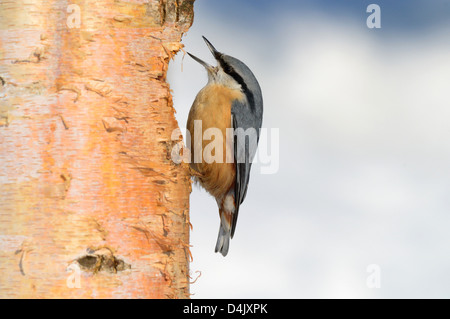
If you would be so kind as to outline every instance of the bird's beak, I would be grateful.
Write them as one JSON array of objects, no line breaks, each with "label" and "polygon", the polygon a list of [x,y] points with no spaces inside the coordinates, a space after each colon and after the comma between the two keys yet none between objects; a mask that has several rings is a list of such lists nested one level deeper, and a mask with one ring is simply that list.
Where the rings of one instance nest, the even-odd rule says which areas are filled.
[{"label": "bird's beak", "polygon": [[214,67],[212,66],[195,56],[188,52],[187,52],[189,56],[199,63],[207,69],[208,71],[212,69]]},{"label": "bird's beak", "polygon": [[[188,52],[187,52],[189,56],[206,68],[209,71],[207,72],[212,72],[214,68],[214,67],[200,59],[192,54]],[[209,49],[215,58],[217,60],[218,60],[221,54],[220,52],[216,50],[212,44],[203,36],[203,38]]]},{"label": "bird's beak", "polygon": [[207,45],[209,49],[215,58],[217,61],[218,59],[221,54],[220,52],[216,50],[214,46],[203,36],[202,37]]}]

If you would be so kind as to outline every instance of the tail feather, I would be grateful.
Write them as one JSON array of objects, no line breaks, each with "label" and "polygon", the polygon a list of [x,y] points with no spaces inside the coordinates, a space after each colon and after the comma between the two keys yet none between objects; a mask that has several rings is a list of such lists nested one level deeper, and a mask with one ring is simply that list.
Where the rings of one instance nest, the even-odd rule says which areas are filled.
[{"label": "tail feather", "polygon": [[231,190],[219,203],[220,226],[219,231],[218,237],[215,249],[215,252],[220,252],[224,257],[228,254],[230,240],[233,236],[235,225],[235,218],[238,216],[235,212],[235,207],[234,196]]},{"label": "tail feather", "polygon": [[218,237],[215,249],[215,252],[219,252],[225,257],[228,253],[231,234],[230,230],[227,231],[223,226],[221,222]]}]

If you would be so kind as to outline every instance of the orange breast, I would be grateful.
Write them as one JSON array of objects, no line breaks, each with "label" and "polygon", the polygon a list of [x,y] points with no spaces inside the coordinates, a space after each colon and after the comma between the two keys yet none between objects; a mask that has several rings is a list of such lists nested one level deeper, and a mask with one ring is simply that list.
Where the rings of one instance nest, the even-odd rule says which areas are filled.
[{"label": "orange breast", "polygon": [[[234,184],[235,178],[235,166],[231,159],[233,152],[232,138],[227,141],[226,128],[232,128],[231,117],[231,105],[234,100],[244,98],[244,94],[238,90],[231,90],[216,84],[205,86],[198,94],[191,108],[188,119],[187,126],[191,136],[191,141],[190,145],[191,153],[191,167],[202,175],[198,179],[201,185],[212,195],[218,199],[222,198]],[[201,120],[201,130],[199,124],[198,120]],[[212,138],[208,140],[203,137]],[[201,158],[201,162],[195,163],[200,160]]]}]

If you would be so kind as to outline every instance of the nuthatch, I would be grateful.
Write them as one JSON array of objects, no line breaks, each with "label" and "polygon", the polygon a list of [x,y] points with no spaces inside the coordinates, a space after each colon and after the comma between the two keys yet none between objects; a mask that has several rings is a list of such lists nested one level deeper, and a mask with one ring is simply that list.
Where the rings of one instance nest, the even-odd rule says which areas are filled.
[{"label": "nuthatch", "polygon": [[[251,166],[256,150],[262,123],[263,105],[262,93],[257,80],[249,68],[240,60],[217,51],[207,39],[203,37],[206,43],[218,64],[215,68],[189,53],[191,57],[206,68],[208,75],[208,83],[197,95],[188,115],[187,128],[191,139],[187,146],[191,152],[190,168],[194,171],[194,177],[216,200],[219,208],[220,226],[215,252],[219,252],[225,257],[228,252],[230,239],[234,236],[239,209],[245,198],[248,186]],[[203,139],[204,133],[209,129],[219,129],[223,140],[219,139],[221,150],[214,149],[214,155],[204,154],[209,143]],[[201,135],[199,139],[194,133],[197,121],[201,121]],[[199,161],[195,153],[199,151],[201,156]],[[228,152],[232,153],[231,161]],[[215,136],[215,141],[220,137]],[[223,150],[231,150],[225,153]],[[211,161],[212,156],[215,160]]]}]

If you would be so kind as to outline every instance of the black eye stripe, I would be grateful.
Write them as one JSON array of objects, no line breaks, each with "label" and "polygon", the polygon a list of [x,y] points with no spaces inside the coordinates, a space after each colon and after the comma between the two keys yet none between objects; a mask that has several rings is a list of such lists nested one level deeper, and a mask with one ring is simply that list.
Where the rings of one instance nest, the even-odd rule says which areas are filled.
[{"label": "black eye stripe", "polygon": [[234,80],[240,84],[244,93],[245,94],[250,105],[251,111],[254,112],[255,110],[255,105],[253,93],[249,90],[243,78],[228,64],[224,61],[222,55],[218,58],[218,59],[221,66],[225,73],[231,76]]}]

